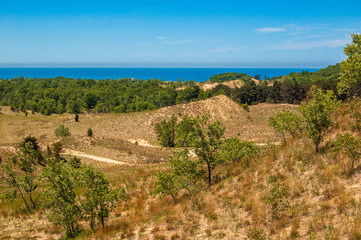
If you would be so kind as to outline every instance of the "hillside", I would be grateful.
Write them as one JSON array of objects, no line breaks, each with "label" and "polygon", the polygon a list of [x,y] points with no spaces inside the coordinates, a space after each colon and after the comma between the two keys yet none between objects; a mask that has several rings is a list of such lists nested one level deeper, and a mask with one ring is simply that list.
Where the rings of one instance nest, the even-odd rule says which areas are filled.
[{"label": "hillside", "polygon": [[205,111],[209,111],[212,119],[218,118],[224,122],[228,130],[228,135],[237,135],[242,139],[264,142],[272,138],[279,139],[269,127],[267,122],[268,116],[272,115],[284,108],[289,109],[295,109],[297,105],[283,104],[260,104],[249,107],[251,111],[247,112],[242,107],[225,96],[221,95],[209,99],[162,108],[158,110],[123,114],[96,114],[88,113],[80,114],[80,120],[78,123],[74,121],[74,114],[69,114],[45,116],[38,114],[30,114],[26,116],[22,113],[15,113],[6,107],[2,107],[3,114],[0,114],[0,130],[3,136],[0,140],[0,145],[12,145],[21,141],[25,136],[32,135],[45,142],[55,140],[54,131],[57,126],[63,124],[70,129],[72,136],[77,138],[85,136],[88,128],[92,128],[96,137],[127,140],[134,139],[143,139],[156,145],[156,136],[154,132],[154,125],[161,120],[169,118],[174,114],[181,119],[185,116],[199,116]]},{"label": "hillside", "polygon": [[[167,164],[117,165],[96,163],[97,167],[103,170],[115,186],[126,186],[127,199],[118,205],[107,224],[106,239],[277,239],[358,239],[361,235],[361,181],[360,164],[353,175],[348,175],[349,161],[344,155],[337,156],[331,151],[330,144],[336,133],[350,132],[357,135],[348,113],[343,109],[334,116],[335,124],[332,132],[328,131],[320,153],[315,154],[312,142],[303,134],[287,140],[287,145],[266,144],[260,155],[252,159],[248,168],[242,167],[241,162],[220,166],[215,169],[217,179],[211,187],[200,192],[196,200],[192,201],[185,191],[178,196],[178,202],[174,204],[169,196],[159,197],[149,194],[153,189],[156,171],[169,169]],[[201,111],[200,107],[210,111],[213,120],[217,115],[230,128],[228,132],[236,132],[231,123],[244,114],[239,106],[224,96],[219,96],[212,99],[161,109],[154,112],[146,113],[142,117],[135,115],[127,116],[129,122],[149,119],[149,124],[154,120],[180,113],[195,116]],[[2,221],[2,235],[6,238],[60,238],[62,234],[60,229],[48,222],[42,213],[38,213],[19,218],[9,217],[14,215],[23,216],[19,211],[6,209],[9,203],[1,199],[0,205]],[[265,105],[251,106],[250,115],[262,118],[255,122],[248,119],[247,128],[252,132],[256,126],[261,132],[263,125],[255,126],[266,119],[266,115],[288,105]],[[120,149],[120,135],[118,140],[101,137],[89,140],[89,146],[105,141],[108,148]],[[94,117],[106,127],[119,131],[113,124],[118,121],[127,121],[123,115],[116,116],[109,122],[103,122],[102,114]],[[102,231],[98,230],[94,235],[84,236],[85,239],[104,238]],[[70,121],[70,116],[62,116],[71,127],[71,131],[76,132],[76,127]],[[137,152],[143,148],[156,149],[159,155],[160,148],[138,146]],[[81,125],[93,118],[82,118]],[[19,226],[32,226],[30,230]],[[85,162],[95,163],[95,162],[85,158]],[[172,153],[165,151],[163,155]]]}]

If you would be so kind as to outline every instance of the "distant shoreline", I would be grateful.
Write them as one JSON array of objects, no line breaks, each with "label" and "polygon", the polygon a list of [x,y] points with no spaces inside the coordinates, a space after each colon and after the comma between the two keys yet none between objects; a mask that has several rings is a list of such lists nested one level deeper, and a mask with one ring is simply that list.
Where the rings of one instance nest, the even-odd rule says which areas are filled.
[{"label": "distant shoreline", "polygon": [[300,72],[304,71],[315,72],[321,68],[0,68],[0,79],[8,79],[23,76],[29,78],[53,78],[61,76],[66,78],[83,79],[97,79],[95,80],[108,79],[131,78],[148,80],[151,79],[158,79],[166,81],[175,81],[178,79],[182,81],[194,80],[196,82],[207,81],[211,76],[222,73],[229,72],[234,72],[245,73],[251,76],[260,75],[260,79],[264,79],[265,76],[269,78],[283,75],[287,75],[292,72]]}]

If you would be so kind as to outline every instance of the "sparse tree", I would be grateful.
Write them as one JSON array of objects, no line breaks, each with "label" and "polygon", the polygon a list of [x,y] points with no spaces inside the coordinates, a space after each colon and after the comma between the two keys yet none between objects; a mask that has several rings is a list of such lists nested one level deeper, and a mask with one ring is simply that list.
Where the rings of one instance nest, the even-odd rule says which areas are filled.
[{"label": "sparse tree", "polygon": [[319,144],[323,141],[325,134],[329,127],[333,125],[331,115],[339,105],[339,101],[337,101],[336,97],[332,91],[324,91],[320,89],[314,89],[312,93],[312,99],[308,103],[302,102],[299,110],[304,118],[306,123],[306,129],[308,133],[309,138],[311,138],[315,146],[316,152],[318,152],[319,148]]},{"label": "sparse tree", "polygon": [[86,200],[82,203],[82,207],[85,211],[85,215],[89,222],[91,230],[94,230],[96,226],[96,218],[101,224],[104,233],[106,219],[109,218],[110,213],[115,206],[117,201],[121,198],[125,196],[125,192],[123,188],[115,189],[111,189],[110,184],[108,180],[100,170],[95,170],[92,166],[88,165],[83,165],[81,172],[81,186],[87,190],[84,194]]},{"label": "sparse tree", "polygon": [[36,166],[39,161],[37,152],[34,146],[31,142],[27,142],[22,148],[22,146],[17,149],[17,153],[12,156],[6,161],[1,165],[2,171],[4,174],[5,179],[5,183],[10,187],[14,189],[14,192],[19,193],[25,205],[29,212],[37,207],[37,202],[40,194],[35,194],[38,184],[36,173]]},{"label": "sparse tree", "polygon": [[175,176],[175,180],[177,183],[180,189],[184,189],[189,192],[194,200],[197,193],[199,192],[201,185],[200,181],[204,175],[204,171],[198,169],[199,163],[190,159],[189,154],[189,149],[181,149],[183,150],[176,151],[174,155],[170,157],[170,167],[172,172]]},{"label": "sparse tree", "polygon": [[159,123],[158,122],[155,126],[155,130],[158,137],[158,139],[163,146],[168,147],[174,147],[175,143],[175,130],[177,118],[174,114],[171,119],[168,121],[164,120]]},{"label": "sparse tree", "polygon": [[177,202],[177,198],[180,188],[180,186],[176,175],[172,172],[167,173],[159,172],[158,173],[156,177],[155,187],[153,191],[151,192],[155,195],[170,195],[175,203]]},{"label": "sparse tree", "polygon": [[219,158],[221,162],[241,162],[243,167],[245,168],[249,166],[249,164],[250,158],[258,154],[260,151],[259,147],[254,144],[254,143],[247,141],[241,141],[237,138],[236,137],[232,137],[227,139],[222,143],[221,150],[219,154]]},{"label": "sparse tree", "polygon": [[333,148],[338,152],[344,152],[349,159],[350,157],[351,163],[351,172],[354,168],[354,163],[360,160],[361,154],[360,148],[361,146],[361,141],[349,133],[345,133],[340,135],[339,135],[335,143]]},{"label": "sparse tree", "polygon": [[212,171],[217,164],[217,154],[223,142],[223,136],[226,129],[222,122],[218,120],[214,122],[208,123],[209,113],[204,114],[199,118],[195,118],[195,123],[194,125],[196,138],[195,139],[193,145],[195,148],[195,152],[201,162],[205,163],[207,168],[208,176],[208,186],[210,186],[212,182]]},{"label": "sparse tree", "polygon": [[67,236],[72,237],[76,236],[78,232],[78,225],[81,215],[81,208],[79,202],[77,201],[76,190],[80,182],[79,175],[80,177],[79,171],[70,164],[70,162],[58,161],[49,158],[47,165],[42,172],[42,177],[49,185],[44,193],[45,206],[49,207],[48,217],[50,221],[65,228]]},{"label": "sparse tree", "polygon": [[299,132],[302,128],[303,123],[303,119],[298,115],[294,112],[287,110],[283,109],[283,110],[274,116],[269,117],[268,121],[270,126],[277,132],[282,134],[285,145],[286,143],[286,133],[289,133],[293,138],[298,130]]}]

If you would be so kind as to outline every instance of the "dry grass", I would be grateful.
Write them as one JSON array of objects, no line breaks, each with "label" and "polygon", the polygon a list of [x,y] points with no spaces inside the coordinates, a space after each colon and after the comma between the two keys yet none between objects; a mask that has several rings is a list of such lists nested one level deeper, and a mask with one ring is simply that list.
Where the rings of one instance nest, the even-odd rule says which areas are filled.
[{"label": "dry grass", "polygon": [[[2,145],[12,145],[19,142],[25,136],[31,134],[38,137],[43,146],[57,140],[52,134],[57,124],[64,123],[74,135],[62,141],[67,148],[131,163],[130,167],[98,163],[84,158],[104,171],[114,186],[124,187],[127,193],[127,199],[119,203],[107,224],[105,236],[100,230],[83,238],[88,239],[361,239],[361,171],[351,176],[344,174],[346,162],[343,156],[332,156],[327,142],[334,137],[334,133],[329,132],[319,154],[315,154],[312,142],[305,136],[287,139],[287,145],[264,145],[261,155],[251,160],[249,168],[244,169],[237,163],[217,167],[214,171],[217,182],[208,189],[204,188],[193,202],[186,192],[181,192],[176,205],[169,196],[161,198],[151,195],[155,174],[168,168],[166,161],[172,150],[155,147],[147,147],[131,143],[128,139],[145,139],[154,145],[156,140],[151,126],[155,121],[175,114],[183,116],[200,114],[200,110],[209,110],[212,117],[219,116],[228,128],[227,136],[240,134],[240,139],[251,139],[259,142],[278,141],[278,137],[267,126],[267,117],[283,107],[294,109],[294,106],[262,104],[250,107],[249,114],[223,96],[216,98],[184,105],[170,107],[151,112],[124,114],[81,114],[79,123],[75,123],[72,115],[54,116],[31,115],[27,117],[7,111],[0,116],[0,131],[4,131],[4,137],[0,140]],[[0,234],[1,238],[42,239],[57,239],[61,237],[61,229],[55,227],[47,221],[42,211],[31,214],[22,213],[21,202],[16,201],[0,200]],[[290,204],[283,213],[276,217],[272,216],[272,206],[266,202],[274,183],[280,183],[288,193],[284,197]],[[350,131],[346,124],[349,120],[347,114],[338,114],[335,132]],[[95,137],[89,138],[84,136],[88,127],[92,127]],[[0,148],[0,156],[4,156],[5,148]]]}]

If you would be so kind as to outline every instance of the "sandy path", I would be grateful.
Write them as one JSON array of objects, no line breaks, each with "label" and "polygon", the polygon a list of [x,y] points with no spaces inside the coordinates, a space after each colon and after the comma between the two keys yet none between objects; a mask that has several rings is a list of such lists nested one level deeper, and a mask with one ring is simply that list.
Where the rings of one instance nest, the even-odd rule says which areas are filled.
[{"label": "sandy path", "polygon": [[69,154],[75,156],[88,158],[94,160],[101,162],[109,163],[114,164],[125,165],[129,165],[128,163],[115,160],[107,158],[97,156],[89,154],[82,152],[72,150],[68,149],[64,149],[64,153],[62,154]]}]

